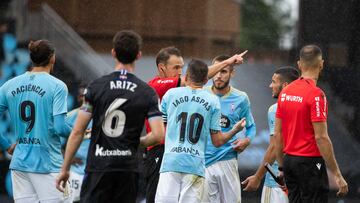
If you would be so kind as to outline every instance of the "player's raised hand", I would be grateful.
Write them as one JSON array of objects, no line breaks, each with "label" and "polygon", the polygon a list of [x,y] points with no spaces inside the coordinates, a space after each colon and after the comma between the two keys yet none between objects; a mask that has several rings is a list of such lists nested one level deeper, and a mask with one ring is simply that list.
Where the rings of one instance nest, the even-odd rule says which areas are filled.
[{"label": "player's raised hand", "polygon": [[60,192],[64,192],[66,187],[66,184],[68,180],[70,175],[68,171],[61,170],[61,171],[58,176],[56,180],[56,187]]},{"label": "player's raised hand", "polygon": [[241,120],[236,123],[233,127],[233,129],[237,130],[235,131],[240,131],[245,127],[246,123],[246,119],[244,118],[241,119]]},{"label": "player's raised hand", "polygon": [[243,61],[243,56],[249,51],[247,50],[239,54],[236,54],[228,59],[227,59],[229,64],[233,65],[234,64],[243,64],[244,60]]},{"label": "player's raised hand", "polygon": [[258,176],[252,175],[247,178],[242,182],[241,183],[245,188],[242,190],[247,191],[255,191],[259,188],[261,181],[262,180],[257,177]]},{"label": "player's raised hand", "polygon": [[348,192],[348,185],[346,181],[345,180],[342,175],[338,175],[340,176],[335,176],[335,181],[337,185],[339,188],[338,193],[337,191],[337,196],[341,197],[345,196]]}]

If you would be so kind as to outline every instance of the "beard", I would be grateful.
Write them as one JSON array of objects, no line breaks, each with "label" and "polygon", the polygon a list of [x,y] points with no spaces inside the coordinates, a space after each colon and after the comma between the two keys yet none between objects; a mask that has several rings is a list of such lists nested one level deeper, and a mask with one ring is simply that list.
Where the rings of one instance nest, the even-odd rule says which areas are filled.
[{"label": "beard", "polygon": [[278,99],[278,97],[283,88],[282,87],[281,85],[278,89],[278,91],[273,94],[273,98]]},{"label": "beard", "polygon": [[213,80],[213,85],[216,89],[221,90],[222,90],[228,87],[229,86],[229,82],[231,81],[227,80],[229,81],[225,81],[221,84],[217,85],[215,80],[214,82]]}]

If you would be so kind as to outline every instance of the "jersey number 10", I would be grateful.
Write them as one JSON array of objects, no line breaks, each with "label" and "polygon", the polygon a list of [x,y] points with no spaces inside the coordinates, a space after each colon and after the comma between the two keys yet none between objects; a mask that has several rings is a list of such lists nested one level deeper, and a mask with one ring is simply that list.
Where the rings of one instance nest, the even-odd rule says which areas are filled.
[{"label": "jersey number 10", "polygon": [[[192,144],[196,144],[199,140],[201,133],[204,120],[203,116],[201,114],[197,113],[193,113],[190,117],[189,122],[188,135],[188,141]],[[188,119],[188,113],[186,112],[181,112],[177,117],[177,122],[179,122],[181,123],[180,132],[180,143],[183,143],[185,140],[185,136],[187,127]],[[195,128],[196,126],[196,130]]]}]

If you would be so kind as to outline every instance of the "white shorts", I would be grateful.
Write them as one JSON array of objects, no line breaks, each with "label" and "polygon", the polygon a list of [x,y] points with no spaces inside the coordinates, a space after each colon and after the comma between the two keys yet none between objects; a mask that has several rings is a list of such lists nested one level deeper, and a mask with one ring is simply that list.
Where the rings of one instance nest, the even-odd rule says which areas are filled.
[{"label": "white shorts", "polygon": [[288,198],[286,194],[281,188],[277,187],[271,187],[263,186],[263,188],[261,198],[261,203],[288,203]]},{"label": "white shorts", "polygon": [[204,179],[203,177],[191,174],[172,172],[166,172],[164,173],[160,173],[160,176],[158,184],[157,189],[155,200],[156,203],[196,203],[200,202],[203,192]]},{"label": "white shorts", "polygon": [[66,186],[64,194],[56,189],[56,180],[58,173],[41,174],[39,173],[22,172],[20,171],[12,170],[11,173],[13,192],[15,203],[27,203],[31,202],[52,203],[64,203],[70,201],[70,190],[68,185]]},{"label": "white shorts", "polygon": [[83,175],[70,171],[70,175],[69,180],[70,186],[72,193],[72,198],[71,202],[78,201],[80,200],[80,193],[83,180],[84,175]]},{"label": "white shorts", "polygon": [[241,191],[240,180],[238,170],[238,163],[236,158],[232,159],[223,161],[219,161],[213,164],[206,168],[205,173],[205,177],[204,194],[202,200],[203,203],[241,203]]}]

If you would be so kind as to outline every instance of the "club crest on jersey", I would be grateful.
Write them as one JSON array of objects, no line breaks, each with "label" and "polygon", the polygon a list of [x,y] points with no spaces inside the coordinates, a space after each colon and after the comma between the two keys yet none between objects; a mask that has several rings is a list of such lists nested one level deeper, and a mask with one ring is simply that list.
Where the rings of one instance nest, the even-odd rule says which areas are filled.
[{"label": "club crest on jersey", "polygon": [[120,79],[124,80],[127,79],[127,71],[125,70],[120,70],[119,80]]},{"label": "club crest on jersey", "polygon": [[230,126],[230,122],[229,118],[222,114],[221,116],[220,123],[220,127],[224,128],[228,128]]}]

